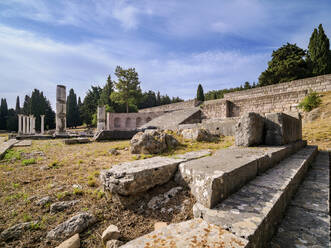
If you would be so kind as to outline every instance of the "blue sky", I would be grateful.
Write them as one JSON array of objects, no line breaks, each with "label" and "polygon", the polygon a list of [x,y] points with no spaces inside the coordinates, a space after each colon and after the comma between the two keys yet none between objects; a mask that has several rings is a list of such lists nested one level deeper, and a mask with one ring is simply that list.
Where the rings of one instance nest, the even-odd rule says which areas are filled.
[{"label": "blue sky", "polygon": [[134,66],[139,74],[142,89],[159,91],[163,94],[189,99],[195,96],[198,82],[202,83],[205,91],[238,86],[246,81],[256,81],[260,73],[266,68],[272,52],[287,42],[295,43],[306,50],[312,30],[322,22],[327,35],[331,39],[331,0],[280,0],[276,1],[268,0],[212,0],[208,1],[188,0],[138,0],[134,1],[118,0],[0,0],[0,97],[5,97],[10,107],[14,106],[17,94],[23,102],[24,94],[29,94],[35,88],[42,90],[54,106],[56,84],[65,84],[68,91],[71,87],[82,98],[91,85],[104,85],[108,74],[113,75],[116,65],[126,68]]}]

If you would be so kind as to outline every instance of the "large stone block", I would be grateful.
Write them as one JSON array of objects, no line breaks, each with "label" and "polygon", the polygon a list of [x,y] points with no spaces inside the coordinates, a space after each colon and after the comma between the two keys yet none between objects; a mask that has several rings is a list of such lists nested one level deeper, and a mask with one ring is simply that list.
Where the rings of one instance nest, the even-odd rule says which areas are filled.
[{"label": "large stone block", "polygon": [[268,145],[281,145],[290,143],[302,139],[302,125],[301,118],[296,118],[292,116],[288,115],[284,113],[271,113],[265,115],[265,139],[264,143]]},{"label": "large stone block", "polygon": [[154,157],[149,159],[123,163],[116,165],[114,165],[111,169],[102,171],[100,177],[101,180],[106,190],[108,190],[113,193],[125,196],[134,195],[144,192],[153,187],[157,185],[163,184],[169,181],[172,177],[177,169],[178,164],[184,160],[180,159],[176,159],[164,157]]},{"label": "large stone block", "polygon": [[264,121],[263,117],[256,113],[250,112],[251,113],[244,114],[239,120],[236,126],[235,138],[235,142],[236,146],[249,146],[258,145],[262,143],[263,141],[263,135]]}]

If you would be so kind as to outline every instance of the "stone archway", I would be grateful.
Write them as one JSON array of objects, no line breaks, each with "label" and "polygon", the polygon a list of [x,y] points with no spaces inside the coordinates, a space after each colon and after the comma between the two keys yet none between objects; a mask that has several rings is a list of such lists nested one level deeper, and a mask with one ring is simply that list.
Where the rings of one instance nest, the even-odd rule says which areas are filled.
[{"label": "stone archway", "polygon": [[121,126],[121,122],[120,118],[116,117],[114,120],[114,127],[116,128],[120,128]]},{"label": "stone archway", "polygon": [[130,128],[131,124],[131,119],[130,118],[126,118],[125,125],[126,128]]},{"label": "stone archway", "polygon": [[147,117],[146,119],[146,123],[150,122],[152,119],[151,117]]},{"label": "stone archway", "polygon": [[136,120],[136,128],[138,128],[142,123],[141,124],[142,120],[139,116]]}]

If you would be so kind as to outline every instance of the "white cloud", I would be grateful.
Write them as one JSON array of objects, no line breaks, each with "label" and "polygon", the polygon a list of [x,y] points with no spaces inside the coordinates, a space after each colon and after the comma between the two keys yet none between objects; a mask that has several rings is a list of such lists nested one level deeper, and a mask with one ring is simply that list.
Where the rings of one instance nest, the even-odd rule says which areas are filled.
[{"label": "white cloud", "polygon": [[[15,99],[14,95],[20,95],[22,101],[25,94],[29,93],[35,88],[41,89],[54,105],[56,83],[66,84],[68,89],[73,88],[82,97],[92,84],[104,84],[107,74],[113,73],[117,64],[126,67],[135,67],[139,73],[143,90],[159,90],[164,94],[189,98],[194,97],[197,83],[202,81],[206,90],[233,86],[237,83],[246,80],[254,80],[265,63],[265,55],[244,55],[237,51],[222,52],[218,51],[210,51],[192,54],[164,55],[160,54],[157,46],[149,45],[150,49],[143,51],[144,43],[139,44],[134,41],[125,43],[119,41],[113,43],[108,47],[104,45],[107,41],[91,40],[87,43],[71,44],[61,43],[30,32],[15,29],[0,25],[0,46],[2,50],[0,57],[0,87],[1,97],[6,97],[9,104],[13,107]],[[127,53],[117,53],[113,51],[121,50],[123,46],[127,47]]]}]

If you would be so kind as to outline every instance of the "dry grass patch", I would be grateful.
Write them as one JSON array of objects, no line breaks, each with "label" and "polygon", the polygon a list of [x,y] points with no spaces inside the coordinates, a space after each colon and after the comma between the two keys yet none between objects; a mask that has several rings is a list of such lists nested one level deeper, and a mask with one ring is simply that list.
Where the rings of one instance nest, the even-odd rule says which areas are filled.
[{"label": "dry grass patch", "polygon": [[303,126],[303,139],[307,140],[309,144],[314,145],[318,145],[320,149],[324,150],[331,149],[331,92],[327,92],[322,94],[321,93],[321,98],[322,102],[320,106],[320,116],[315,120],[309,123],[305,123]]},{"label": "dry grass patch", "polygon": [[[174,222],[185,220],[188,216],[175,213],[171,215],[167,214],[155,213],[148,211],[144,214],[138,213],[140,209],[126,209],[119,206],[110,195],[103,192],[98,178],[101,170],[122,162],[134,160],[128,149],[130,141],[118,141],[94,143],[71,145],[65,145],[62,140],[35,140],[30,147],[11,148],[5,160],[0,161],[0,232],[13,225],[27,220],[38,221],[38,225],[24,234],[21,239],[7,243],[0,243],[0,247],[4,246],[19,247],[55,247],[60,242],[44,243],[47,232],[62,222],[81,211],[89,211],[99,218],[97,224],[82,234],[82,247],[100,247],[101,242],[99,234],[110,224],[118,225],[123,235],[123,240],[127,241],[151,231],[155,222],[160,221]],[[219,149],[233,145],[233,138],[226,137],[212,143],[184,141],[180,136],[175,137],[183,144],[177,149],[161,155],[168,156],[203,149]],[[49,209],[50,203],[43,206],[37,206],[36,201],[46,196],[50,196],[53,202],[67,200],[80,200],[76,205],[62,212],[50,214]],[[119,155],[110,155],[109,150],[115,148],[119,150]],[[190,194],[186,191],[184,199],[191,199],[189,202],[193,204]],[[152,156],[144,155],[138,159],[145,159]]]}]

